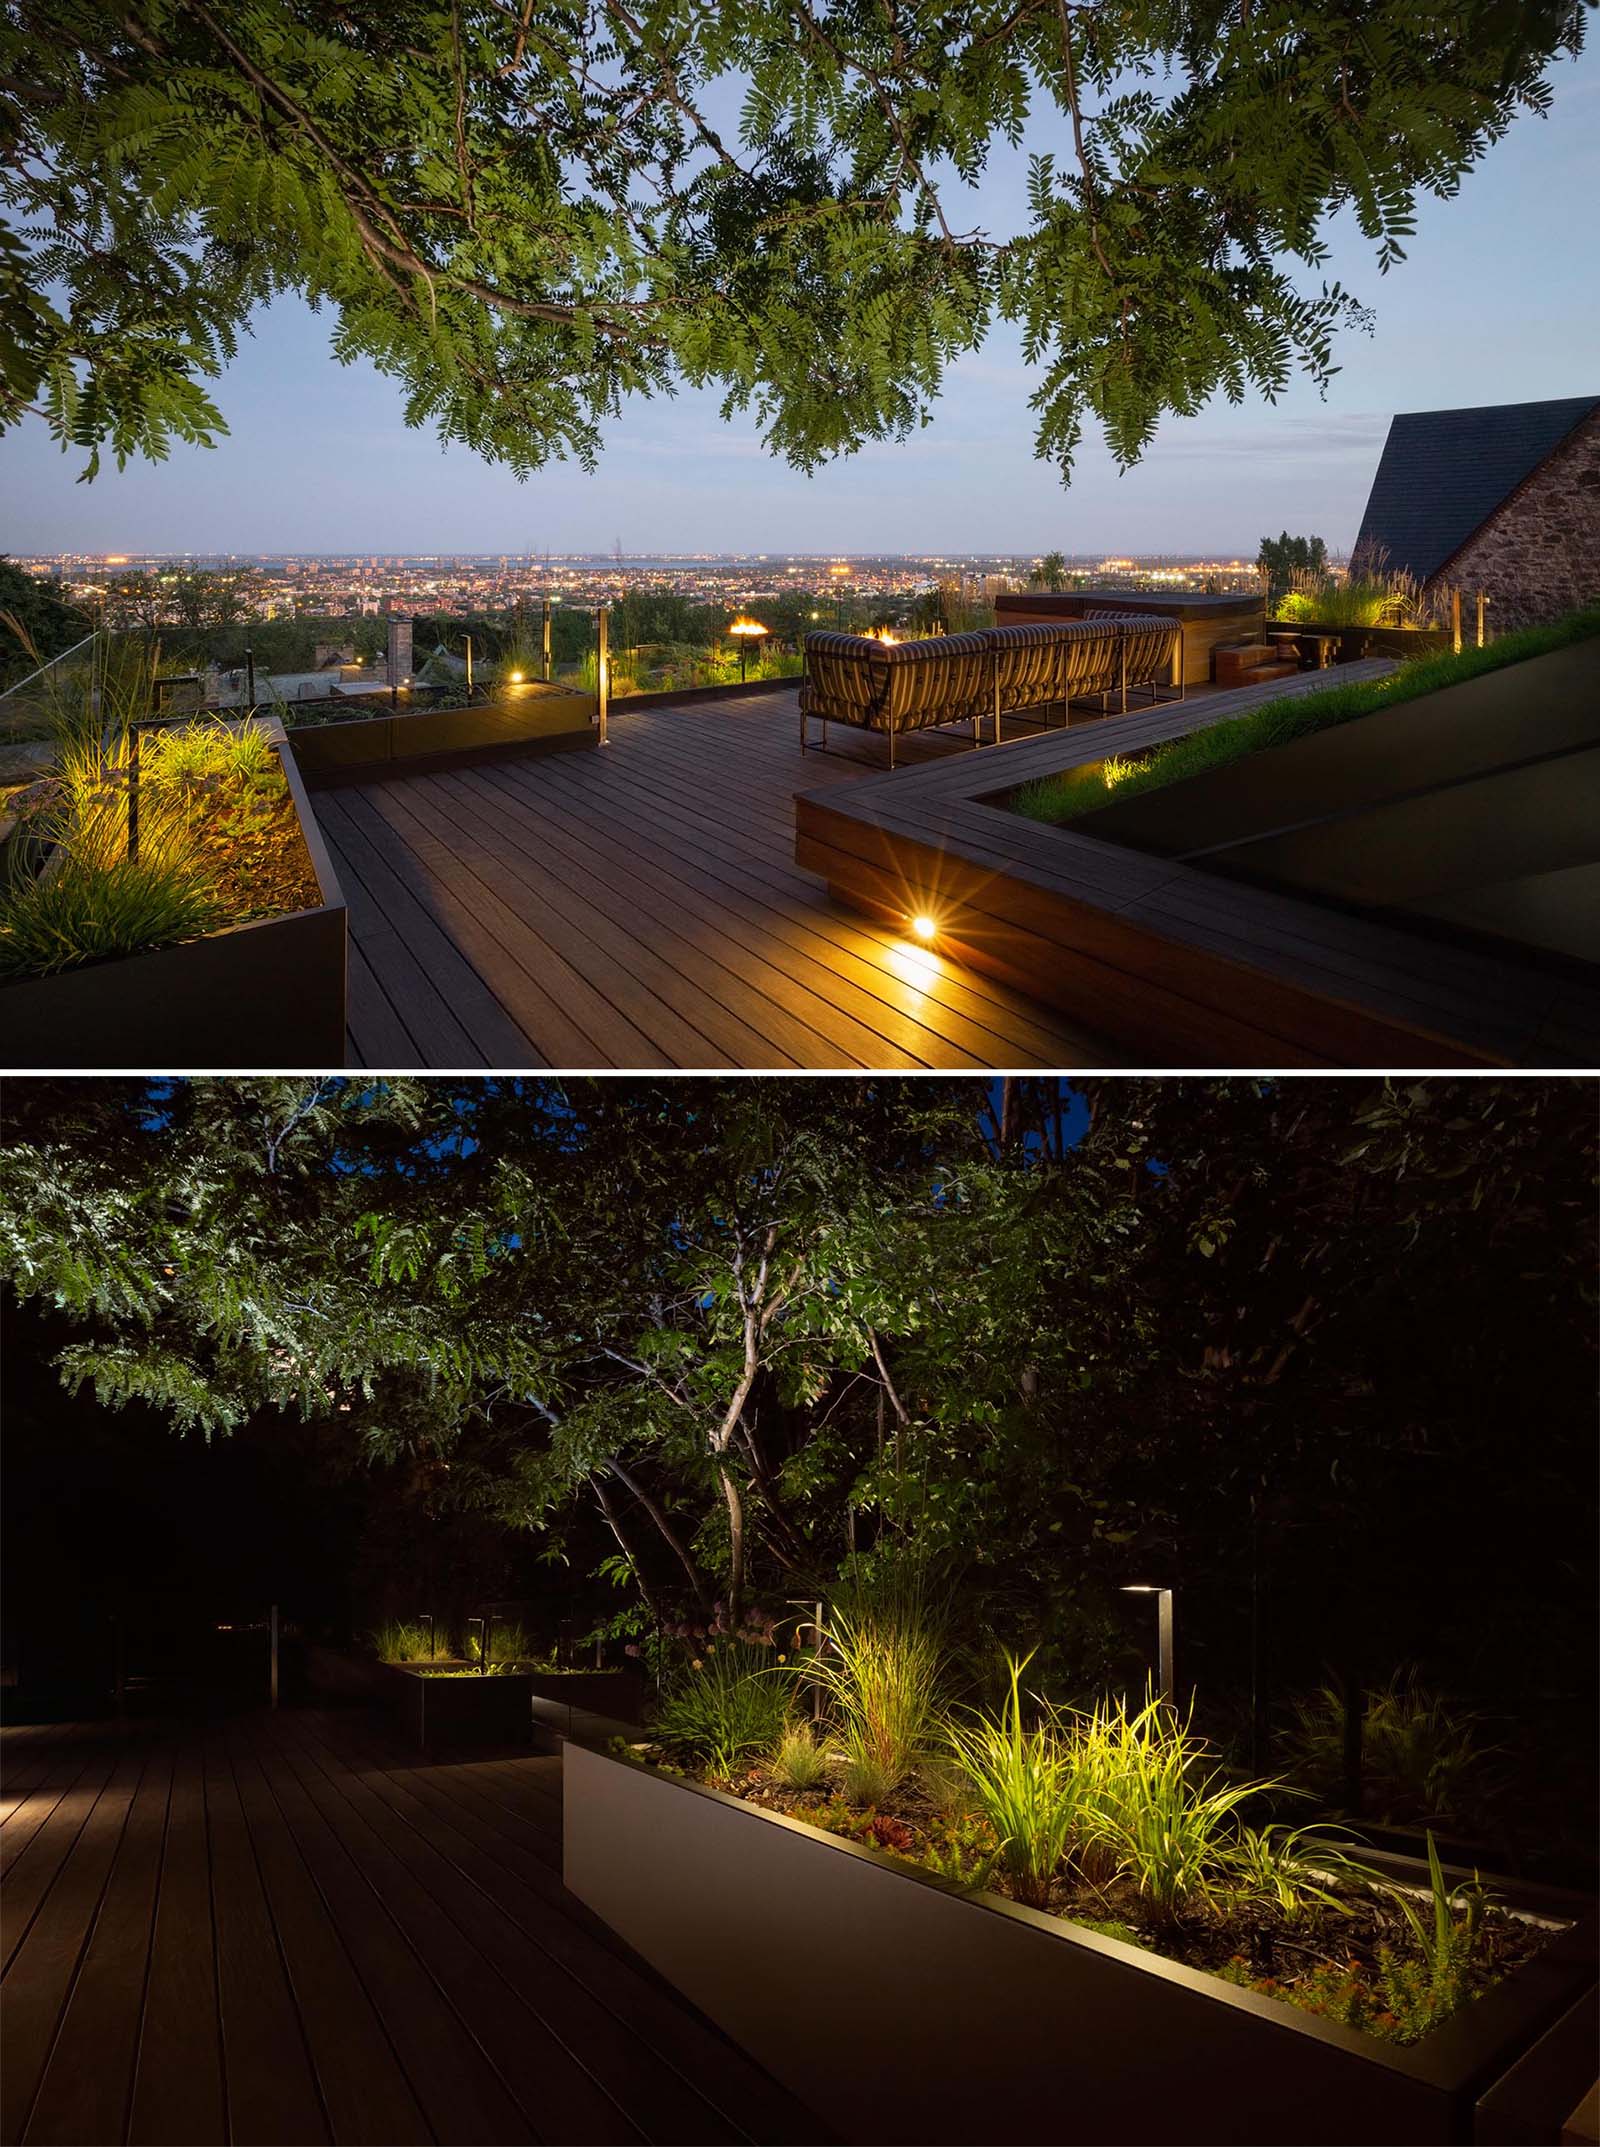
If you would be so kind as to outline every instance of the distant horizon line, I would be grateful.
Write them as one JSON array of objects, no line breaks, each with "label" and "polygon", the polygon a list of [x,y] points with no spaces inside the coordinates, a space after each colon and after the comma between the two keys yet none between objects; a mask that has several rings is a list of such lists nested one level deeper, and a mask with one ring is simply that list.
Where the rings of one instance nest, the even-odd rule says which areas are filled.
[{"label": "distant horizon line", "polygon": [[[202,548],[177,551],[132,548],[125,550],[13,550],[0,556],[38,561],[72,560],[88,564],[123,564],[138,560],[226,560],[289,559],[310,561],[368,559],[394,563],[477,561],[537,564],[738,563],[915,561],[921,563],[1009,561],[1037,561],[1058,547],[1018,551],[920,552],[889,549],[847,551],[630,551],[619,555],[609,551],[379,551],[362,545],[321,552],[293,546],[260,546],[245,550]],[[1224,562],[1221,547],[1195,547],[1140,552],[1098,550],[1060,553],[1067,565],[1128,561],[1135,564],[1204,559],[1225,563],[1246,558],[1246,548],[1240,547]]]}]

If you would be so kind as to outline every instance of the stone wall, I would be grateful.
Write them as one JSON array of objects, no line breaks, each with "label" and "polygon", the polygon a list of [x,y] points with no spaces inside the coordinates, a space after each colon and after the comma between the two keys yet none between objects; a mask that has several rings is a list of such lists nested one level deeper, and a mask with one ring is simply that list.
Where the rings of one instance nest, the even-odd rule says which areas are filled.
[{"label": "stone wall", "polygon": [[1451,559],[1430,587],[1434,592],[1461,589],[1465,638],[1471,639],[1473,606],[1479,589],[1489,596],[1488,626],[1494,636],[1516,627],[1547,622],[1600,596],[1600,413],[1593,413],[1490,518],[1483,528]]}]

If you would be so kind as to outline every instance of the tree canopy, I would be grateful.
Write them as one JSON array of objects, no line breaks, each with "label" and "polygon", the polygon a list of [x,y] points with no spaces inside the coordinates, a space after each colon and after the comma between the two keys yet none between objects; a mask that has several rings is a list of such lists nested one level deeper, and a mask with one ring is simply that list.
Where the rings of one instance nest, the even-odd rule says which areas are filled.
[{"label": "tree canopy", "polygon": [[[290,289],[333,311],[336,356],[368,359],[405,386],[407,417],[523,474],[562,454],[593,460],[604,423],[629,395],[709,384],[756,417],[772,450],[800,469],[925,423],[949,363],[1006,321],[1036,369],[1037,451],[1066,469],[1091,418],[1124,464],[1138,457],[1163,415],[1331,374],[1336,332],[1366,317],[1351,293],[1325,280],[1327,219],[1348,208],[1385,269],[1402,257],[1421,194],[1447,195],[1521,111],[1546,109],[1550,61],[1582,40],[1572,0],[1477,0],[1421,12],[1406,1],[990,0],[906,9],[894,0],[739,0],[718,7],[625,0],[351,0],[334,10],[305,0],[6,1],[0,24],[0,423],[39,410],[63,446],[160,458],[174,438],[210,443],[225,424],[208,388],[261,304]],[[982,184],[999,143],[1030,151],[1026,207],[1010,229],[987,229]]]},{"label": "tree canopy", "polygon": [[91,631],[91,621],[87,615],[58,596],[43,580],[18,568],[0,554],[0,689],[23,677],[47,660],[68,650]]},{"label": "tree canopy", "polygon": [[1289,587],[1295,574],[1318,575],[1326,571],[1327,551],[1325,541],[1319,536],[1292,535],[1284,530],[1277,539],[1263,535],[1258,550],[1256,565],[1266,571],[1271,591],[1280,592]]},{"label": "tree canopy", "polygon": [[1121,1579],[1172,1576],[1225,1627],[1256,1584],[1281,1589],[1279,1627],[1385,1636],[1436,1628],[1440,1586],[1458,1591],[1463,1532],[1518,1568],[1524,1617],[1545,1616],[1593,1545],[1580,1484],[1593,1477],[1595,1127],[1582,1084],[1527,1081],[1105,1081],[1072,1098],[1057,1083],[329,1081],[14,1084],[0,1168],[0,1273],[64,1325],[59,1373],[112,1408],[145,1402],[207,1437],[301,1419],[354,1466],[406,1468],[433,1500],[494,1516],[563,1559],[605,1532],[627,1619],[826,1591],[844,1569],[914,1551],[963,1572],[967,1600],[987,1626],[1097,1664]]}]

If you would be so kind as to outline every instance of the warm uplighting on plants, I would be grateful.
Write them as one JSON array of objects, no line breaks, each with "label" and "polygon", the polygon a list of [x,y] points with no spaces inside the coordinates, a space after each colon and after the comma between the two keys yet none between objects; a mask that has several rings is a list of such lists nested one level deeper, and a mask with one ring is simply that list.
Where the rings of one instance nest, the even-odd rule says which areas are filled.
[{"label": "warm uplighting on plants", "polygon": [[758,641],[769,633],[769,629],[759,621],[742,614],[732,622],[727,631],[739,641],[740,659],[740,678],[742,683],[746,677],[747,649],[752,640]]}]

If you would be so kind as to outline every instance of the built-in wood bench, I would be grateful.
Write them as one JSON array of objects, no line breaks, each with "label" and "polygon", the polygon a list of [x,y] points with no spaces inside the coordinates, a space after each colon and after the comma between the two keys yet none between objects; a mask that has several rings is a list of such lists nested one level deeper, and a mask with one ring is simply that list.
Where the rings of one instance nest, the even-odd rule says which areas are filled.
[{"label": "built-in wood bench", "polygon": [[[1386,1068],[1594,1064],[1600,1052],[1600,996],[1586,982],[1503,955],[1449,943],[1326,903],[1225,879],[1200,867],[1020,816],[1007,805],[1015,787],[1105,758],[1109,737],[1097,727],[1013,744],[1000,771],[988,756],[969,757],[796,800],[796,861],[825,879],[836,898],[907,929],[914,913],[934,919],[937,949],[1105,1030],[1151,1065]],[[1117,719],[1115,752],[1127,756],[1286,694],[1327,688],[1327,674],[1305,673],[1296,682],[1273,683]],[[1342,669],[1349,681],[1381,676],[1391,665],[1379,658]]]}]

